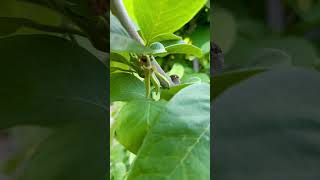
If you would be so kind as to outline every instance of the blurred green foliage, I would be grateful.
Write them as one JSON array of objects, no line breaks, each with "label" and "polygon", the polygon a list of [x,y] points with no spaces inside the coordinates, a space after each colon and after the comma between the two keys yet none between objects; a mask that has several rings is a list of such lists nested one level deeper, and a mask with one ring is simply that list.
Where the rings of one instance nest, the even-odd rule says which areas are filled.
[{"label": "blurred green foliage", "polygon": [[297,180],[302,179],[319,179],[319,172],[316,167],[319,162],[318,144],[319,134],[320,105],[319,96],[320,89],[319,85],[320,75],[319,71],[320,35],[320,0],[266,0],[262,1],[248,0],[215,0],[211,6],[213,14],[212,20],[213,28],[211,36],[216,43],[220,45],[225,55],[225,66],[213,79],[211,95],[214,106],[210,112],[214,114],[215,152],[211,157],[215,167],[213,178],[226,180],[233,179],[247,180],[266,179],[280,180],[285,179]]},{"label": "blurred green foliage", "polygon": [[[229,0],[218,0],[213,3],[213,28],[211,36],[217,44],[219,44],[225,55],[225,66],[224,71],[233,70],[244,68],[263,67],[269,67],[277,64],[285,58],[289,57],[291,62],[286,64],[289,65],[313,68],[319,64],[319,59],[318,55],[320,51],[319,41],[320,37],[320,1],[304,0],[293,0],[279,1],[278,8],[266,6],[268,1],[241,0],[236,2]],[[271,57],[273,62],[265,62],[268,58],[255,62],[258,56]],[[278,31],[276,25],[272,24],[272,21],[284,22],[279,25],[284,27]],[[275,11],[280,8],[280,13]],[[272,56],[277,56],[276,61]],[[274,50],[278,50],[277,54]],[[283,58],[278,57],[283,56]]]}]

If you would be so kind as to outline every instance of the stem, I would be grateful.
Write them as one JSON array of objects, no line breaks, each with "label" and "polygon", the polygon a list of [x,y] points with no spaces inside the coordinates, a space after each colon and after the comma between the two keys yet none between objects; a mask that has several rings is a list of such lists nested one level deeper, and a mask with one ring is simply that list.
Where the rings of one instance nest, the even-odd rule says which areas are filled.
[{"label": "stem", "polygon": [[[141,37],[136,30],[134,25],[129,16],[126,10],[122,1],[123,0],[111,0],[111,9],[115,16],[117,16],[120,22],[128,32],[131,37],[140,43],[144,45],[143,39]],[[152,66],[157,68],[158,72],[168,79],[169,83],[170,81],[170,86],[173,86],[174,84],[169,76],[165,73],[161,67],[157,62],[153,56],[151,56],[151,62]]]},{"label": "stem", "polygon": [[200,68],[200,66],[199,62],[197,58],[196,57],[193,61],[193,69],[195,72],[199,72]]},{"label": "stem", "polygon": [[144,45],[143,39],[140,36],[136,30],[134,25],[129,16],[126,10],[122,1],[123,0],[111,0],[111,9],[113,12],[118,18],[121,23],[128,32],[131,37],[140,43]]}]

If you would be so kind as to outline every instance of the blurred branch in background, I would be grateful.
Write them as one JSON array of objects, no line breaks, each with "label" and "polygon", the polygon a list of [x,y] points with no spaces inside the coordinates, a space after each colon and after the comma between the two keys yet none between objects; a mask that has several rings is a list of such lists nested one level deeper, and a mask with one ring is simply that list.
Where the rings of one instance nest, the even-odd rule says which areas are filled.
[{"label": "blurred branch in background", "polygon": [[267,21],[269,26],[273,32],[282,32],[285,28],[285,21],[284,16],[285,12],[284,5],[282,0],[266,0]]}]

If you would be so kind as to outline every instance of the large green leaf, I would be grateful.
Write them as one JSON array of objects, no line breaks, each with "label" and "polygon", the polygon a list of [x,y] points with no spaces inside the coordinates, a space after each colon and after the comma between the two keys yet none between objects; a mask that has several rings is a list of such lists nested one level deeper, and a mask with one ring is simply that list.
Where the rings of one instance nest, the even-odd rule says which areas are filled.
[{"label": "large green leaf", "polygon": [[46,35],[21,35],[0,39],[0,52],[1,56],[0,69],[0,81],[2,84],[0,90],[0,129],[18,125],[28,124],[47,125],[58,125],[69,121],[96,120],[103,119],[106,109],[107,85],[106,68],[96,57],[89,53],[84,49],[79,47],[64,39]]},{"label": "large green leaf", "polygon": [[34,152],[31,157],[27,158],[26,160],[18,170],[17,175],[18,179],[23,180],[34,180],[38,179],[45,180],[68,180],[75,179],[79,180],[98,179],[105,179],[107,175],[107,166],[108,168],[107,155],[108,146],[107,129],[108,125],[106,119],[87,119],[91,121],[74,122],[56,130],[44,141],[40,144]]},{"label": "large green leaf", "polygon": [[320,107],[319,95],[320,89],[320,73],[313,70],[289,68],[291,69],[279,69],[260,74],[229,89],[216,100],[214,116],[215,130],[215,145],[214,164],[215,170],[214,179],[232,180],[237,179],[253,180],[262,179],[282,180],[285,179],[295,180],[308,179],[319,179],[320,177],[318,166],[320,159],[319,153]]},{"label": "large green leaf", "polygon": [[143,36],[147,44],[152,43],[157,36],[175,32],[179,29],[195,16],[198,11],[203,7],[207,0],[196,0],[198,1],[190,0],[169,0],[153,1],[137,0],[133,0],[134,14],[137,20],[137,22],[141,30]]},{"label": "large green leaf", "polygon": [[210,93],[210,87],[206,84],[195,84],[183,89],[170,100],[165,109],[159,116],[147,135],[137,155],[137,157],[128,176],[128,180],[145,179],[195,180],[193,179],[206,180],[210,179]]},{"label": "large green leaf", "polygon": [[110,100],[111,102],[116,101],[128,101],[136,99],[140,99],[145,98],[146,94],[144,83],[132,74],[126,73],[112,73],[110,79]]},{"label": "large green leaf", "polygon": [[118,115],[116,119],[117,123],[116,132],[116,136],[117,140],[129,150],[134,153],[137,153],[142,143],[145,136],[151,127],[152,127],[153,123],[158,115],[164,108],[166,103],[163,101],[156,101],[145,99],[140,100],[131,101],[122,108]]}]

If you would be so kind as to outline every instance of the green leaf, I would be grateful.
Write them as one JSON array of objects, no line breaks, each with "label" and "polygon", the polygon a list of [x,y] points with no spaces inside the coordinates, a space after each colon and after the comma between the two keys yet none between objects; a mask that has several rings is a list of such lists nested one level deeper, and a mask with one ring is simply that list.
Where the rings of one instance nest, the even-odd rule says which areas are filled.
[{"label": "green leaf", "polygon": [[[61,26],[62,20],[63,19],[62,15],[46,7],[37,5],[38,4],[33,4],[28,2],[20,1],[16,1],[15,10],[14,8],[14,13],[11,17],[26,19],[33,22],[37,24],[41,24],[55,26]],[[42,31],[33,29],[33,28],[22,27],[20,26],[21,27],[17,30],[16,34],[40,34],[38,33],[49,34],[46,32]],[[17,23],[17,20],[12,20],[11,23],[15,23],[19,24],[19,20]],[[55,33],[50,33],[53,34]]]},{"label": "green leaf", "polygon": [[44,35],[19,35],[0,39],[0,52],[1,56],[0,69],[0,80],[2,84],[2,88],[0,88],[0,122],[0,129],[7,128],[17,125],[59,125],[71,121],[77,121],[97,119],[103,119],[106,110],[105,106],[107,94],[107,79],[106,75],[107,69],[96,57],[89,53],[84,49],[75,45],[64,39],[52,36]]},{"label": "green leaf", "polygon": [[305,179],[320,179],[318,165],[320,158],[318,151],[318,144],[320,136],[319,132],[320,128],[320,103],[319,99],[320,85],[320,73],[313,70],[293,68],[279,69],[262,73],[235,86],[228,90],[216,100],[215,107],[215,122],[216,136],[214,166],[215,168],[214,179],[244,179],[248,180],[265,179],[281,180],[284,179],[296,180]]},{"label": "green leaf", "polygon": [[171,40],[182,40],[182,37],[176,35],[172,33],[168,33],[164,34],[161,34],[153,38],[153,42],[159,42]]},{"label": "green leaf", "polygon": [[23,18],[30,19],[38,23],[50,25],[55,26],[60,26],[62,22],[62,15],[57,12],[45,7],[34,4],[32,4],[28,2],[24,2],[20,0],[16,0],[15,13],[15,17],[19,18]]},{"label": "green leaf", "polygon": [[19,179],[24,180],[33,180],[37,179],[46,180],[68,180],[75,179],[79,180],[98,179],[104,179],[107,174],[107,145],[108,139],[106,135],[107,131],[107,121],[104,119],[88,119],[88,121],[77,122],[71,123],[63,127],[56,129],[46,140],[41,143],[30,158],[25,162],[25,166],[19,174]]},{"label": "green leaf", "polygon": [[170,41],[162,42],[163,46],[164,45],[167,52],[167,54],[182,54],[193,55],[199,57],[203,56],[202,55],[202,50],[194,45],[188,44],[182,40],[178,41]]},{"label": "green leaf", "polygon": [[123,63],[115,62],[116,61],[111,61],[110,64],[110,73],[114,73],[116,71],[133,72],[132,71],[129,66]]},{"label": "green leaf", "polygon": [[194,83],[182,83],[184,84],[180,84],[176,86],[170,87],[172,88],[162,90],[161,93],[161,99],[168,100],[169,100],[176,94],[181,90],[186,87]]},{"label": "green leaf", "polygon": [[127,65],[131,65],[128,59],[123,54],[111,52],[110,55],[110,61],[112,61],[122,63]]},{"label": "green leaf", "polygon": [[116,137],[119,142],[132,152],[136,154],[138,151],[142,143],[145,136],[151,127],[152,127],[153,123],[158,115],[164,108],[166,103],[163,101],[154,101],[146,99],[131,101],[126,104],[121,110],[118,115],[116,119],[117,123],[116,132]]},{"label": "green leaf", "polygon": [[190,39],[192,40],[192,44],[193,44],[198,47],[201,47],[209,41],[210,43],[210,26],[208,25],[198,25],[194,32],[190,35]]},{"label": "green leaf", "polygon": [[128,33],[117,18],[118,17],[114,16],[111,12],[110,15],[110,23],[111,21],[110,28],[110,32],[117,33],[115,34],[121,35],[125,37],[128,37],[129,39],[130,35]]},{"label": "green leaf", "polygon": [[208,41],[207,42],[203,44],[200,48],[201,48],[203,54],[207,54],[210,53],[210,47],[211,43],[212,42]]},{"label": "green leaf", "polygon": [[110,100],[111,102],[116,101],[128,101],[137,99],[141,99],[145,98],[145,93],[146,95],[144,83],[132,74],[126,73],[112,73],[110,79]]},{"label": "green leaf", "polygon": [[208,84],[195,84],[185,88],[178,93],[170,100],[165,109],[159,116],[157,120],[145,138],[143,143],[138,153],[135,161],[128,176],[128,180],[145,179],[195,180],[193,179],[206,180],[210,179],[210,93],[210,88]]},{"label": "green leaf", "polygon": [[116,17],[114,15],[110,14],[111,25],[110,26],[110,45],[111,51],[119,52],[123,52],[142,53],[151,53],[152,51],[151,49],[144,46],[138,42],[131,38],[127,32]]},{"label": "green leaf", "polygon": [[163,54],[167,52],[164,46],[162,46],[164,45],[158,42],[154,42],[156,43],[152,43],[149,48],[153,50],[153,54],[155,55],[159,54]]},{"label": "green leaf", "polygon": [[110,45],[111,51],[118,52],[129,52],[142,54],[145,53],[151,53],[152,51],[152,50],[146,47],[145,47],[136,41],[130,38],[111,32],[110,41]]},{"label": "green leaf", "polygon": [[137,0],[133,0],[134,13],[138,24],[141,30],[143,37],[145,38],[146,44],[150,44],[153,42],[158,41],[156,37],[163,34],[171,34],[178,30],[195,16],[198,11],[203,7],[207,0],[196,0],[198,1],[190,0],[179,0],[153,1]]}]

